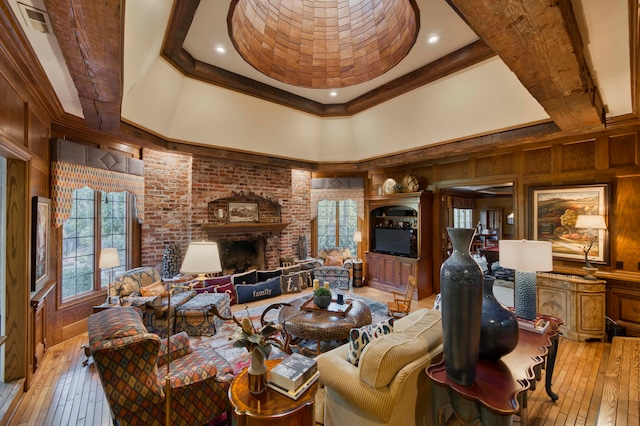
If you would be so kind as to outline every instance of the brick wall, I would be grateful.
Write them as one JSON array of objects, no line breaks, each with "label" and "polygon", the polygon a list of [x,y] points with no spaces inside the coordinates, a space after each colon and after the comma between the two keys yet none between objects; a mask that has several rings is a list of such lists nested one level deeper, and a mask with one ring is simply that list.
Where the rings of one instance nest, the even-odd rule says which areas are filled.
[{"label": "brick wall", "polygon": [[253,234],[236,233],[220,236],[216,239],[237,240],[262,237],[266,239],[265,255],[267,268],[276,268],[280,256],[295,255],[298,237],[303,234],[310,242],[310,172],[220,160],[193,158],[189,156],[145,149],[142,154],[145,164],[145,222],[142,227],[142,265],[155,267],[161,270],[162,253],[167,243],[175,242],[181,246],[183,256],[190,241],[201,241],[209,238],[201,225],[208,222],[208,202],[240,192],[259,194],[268,194],[270,198],[276,198],[281,207],[281,221],[291,223],[284,231]]}]

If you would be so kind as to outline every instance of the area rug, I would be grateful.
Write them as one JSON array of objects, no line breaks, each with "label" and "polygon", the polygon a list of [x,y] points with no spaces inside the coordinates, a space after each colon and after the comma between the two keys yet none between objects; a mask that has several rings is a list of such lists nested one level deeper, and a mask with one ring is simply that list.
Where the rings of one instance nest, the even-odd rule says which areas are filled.
[{"label": "area rug", "polygon": [[[191,343],[195,349],[204,345],[210,346],[230,363],[234,371],[234,374],[239,374],[243,368],[248,366],[250,362],[250,354],[243,348],[233,348],[233,342],[229,338],[237,328],[236,324],[232,321],[226,321],[217,331],[216,335],[210,337],[200,336],[191,337]],[[372,315],[372,323],[377,323],[387,317],[387,308],[386,304],[362,297],[354,295],[348,295],[347,299],[353,299],[361,302],[368,306]],[[235,311],[235,316],[239,318],[249,316],[255,326],[260,326],[260,317],[265,309],[269,306],[269,302],[263,305],[251,307],[246,310]],[[344,343],[339,341],[321,342],[321,351],[325,352]],[[276,347],[274,347],[269,358],[270,359],[282,359],[287,355]],[[265,320],[277,322],[278,310],[272,310],[266,315]],[[315,352],[316,342],[310,342],[308,347]],[[297,295],[288,300],[294,300],[301,296]],[[311,297],[309,295],[301,297]]]}]

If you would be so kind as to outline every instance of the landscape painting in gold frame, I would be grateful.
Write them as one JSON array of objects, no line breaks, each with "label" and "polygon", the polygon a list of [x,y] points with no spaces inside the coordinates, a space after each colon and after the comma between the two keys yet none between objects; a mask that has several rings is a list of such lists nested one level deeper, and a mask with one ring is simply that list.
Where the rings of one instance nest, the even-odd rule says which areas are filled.
[{"label": "landscape painting in gold frame", "polygon": [[[532,209],[531,217],[532,221],[531,231],[533,240],[548,241],[552,242],[552,251],[554,258],[580,261],[584,260],[583,248],[588,242],[587,229],[576,229],[575,224],[578,215],[603,215],[608,225],[608,213],[610,190],[610,184],[585,185],[544,187],[530,187],[530,198]],[[605,264],[609,262],[608,249],[609,245],[608,234],[607,230],[598,230],[598,236],[597,240],[589,253],[589,262]]]}]

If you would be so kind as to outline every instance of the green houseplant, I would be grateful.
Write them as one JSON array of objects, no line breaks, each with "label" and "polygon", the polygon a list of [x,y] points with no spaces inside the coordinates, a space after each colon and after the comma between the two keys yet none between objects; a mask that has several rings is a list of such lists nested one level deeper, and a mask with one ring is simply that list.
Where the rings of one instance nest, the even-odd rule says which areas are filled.
[{"label": "green houseplant", "polygon": [[314,303],[320,308],[325,309],[330,305],[332,296],[331,292],[328,288],[322,287],[318,287],[314,292]]}]

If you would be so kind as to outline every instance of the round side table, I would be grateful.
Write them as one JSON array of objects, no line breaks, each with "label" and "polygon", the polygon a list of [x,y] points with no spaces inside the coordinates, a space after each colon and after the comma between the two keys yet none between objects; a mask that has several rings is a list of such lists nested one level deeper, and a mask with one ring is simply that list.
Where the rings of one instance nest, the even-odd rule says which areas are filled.
[{"label": "round side table", "polygon": [[[269,388],[260,395],[253,395],[249,393],[248,384],[247,369],[245,368],[233,381],[229,390],[229,397],[233,410],[233,425],[244,426],[259,426],[263,425],[276,426],[314,426],[314,403],[318,385],[317,380],[297,401]],[[282,360],[267,360],[266,364],[270,370]]]}]

